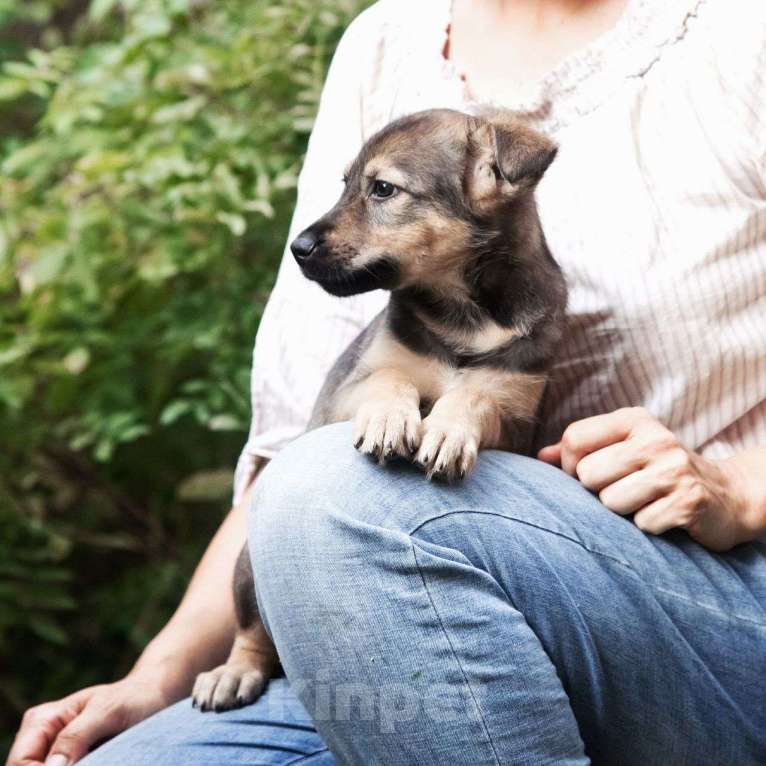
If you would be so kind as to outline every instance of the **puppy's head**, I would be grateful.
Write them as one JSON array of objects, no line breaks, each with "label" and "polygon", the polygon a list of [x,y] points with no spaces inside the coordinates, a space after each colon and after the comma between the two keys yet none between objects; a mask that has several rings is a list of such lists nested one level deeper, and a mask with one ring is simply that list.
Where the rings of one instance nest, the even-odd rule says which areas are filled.
[{"label": "puppy's head", "polygon": [[349,295],[380,288],[390,290],[421,283],[449,283],[462,269],[476,246],[497,231],[503,218],[513,214],[514,201],[531,193],[556,154],[554,143],[506,113],[497,111],[476,117],[449,110],[428,110],[397,120],[370,138],[346,172],[344,190],[335,207],[296,237],[290,247],[304,274],[334,295]]}]

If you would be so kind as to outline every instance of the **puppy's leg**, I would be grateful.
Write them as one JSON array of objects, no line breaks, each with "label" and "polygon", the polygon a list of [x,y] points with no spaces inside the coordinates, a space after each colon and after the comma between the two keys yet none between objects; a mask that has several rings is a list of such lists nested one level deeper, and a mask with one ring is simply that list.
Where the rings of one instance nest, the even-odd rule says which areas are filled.
[{"label": "puppy's leg", "polygon": [[279,662],[276,650],[259,617],[254,587],[253,575],[246,545],[240,554],[235,567],[233,586],[238,628],[231,651],[226,663],[208,672],[202,673],[197,677],[192,694],[193,704],[203,711],[212,710],[217,712],[243,706],[254,701],[260,696],[268,681],[276,672]]},{"label": "puppy's leg", "polygon": [[344,396],[343,410],[354,418],[354,444],[361,452],[375,457],[382,462],[395,455],[410,458],[419,445],[420,401],[418,390],[405,373],[395,368],[382,368],[374,371],[353,386]]},{"label": "puppy's leg", "polygon": [[476,461],[480,448],[506,447],[511,440],[508,431],[513,428],[513,422],[528,420],[534,416],[545,381],[537,376],[492,370],[477,369],[464,371],[453,386],[436,401],[430,413],[423,421],[420,447],[415,459],[426,472],[428,478],[436,477],[451,480],[462,478],[470,472]]}]

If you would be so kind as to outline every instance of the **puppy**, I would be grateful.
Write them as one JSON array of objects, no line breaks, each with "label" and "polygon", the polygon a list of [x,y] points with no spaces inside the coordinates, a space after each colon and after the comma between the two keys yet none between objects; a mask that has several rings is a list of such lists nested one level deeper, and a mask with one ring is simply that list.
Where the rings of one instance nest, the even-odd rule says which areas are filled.
[{"label": "puppy", "polygon": [[[355,448],[381,462],[397,457],[415,461],[429,478],[462,479],[473,467],[480,448],[495,448],[524,452],[530,448],[534,418],[544,387],[546,373],[560,338],[566,299],[565,281],[548,248],[535,207],[534,189],[557,152],[553,143],[506,112],[492,111],[476,117],[449,110],[429,110],[398,119],[370,138],[346,172],[344,190],[335,207],[295,238],[290,248],[304,275],[333,295],[346,296],[381,288],[392,292],[387,306],[351,344],[333,366],[318,397],[308,428],[352,419]],[[278,667],[278,657],[259,619],[249,559],[244,549],[236,566],[234,589],[239,629],[227,664],[199,676],[192,696],[201,709],[224,710],[254,701]]]}]

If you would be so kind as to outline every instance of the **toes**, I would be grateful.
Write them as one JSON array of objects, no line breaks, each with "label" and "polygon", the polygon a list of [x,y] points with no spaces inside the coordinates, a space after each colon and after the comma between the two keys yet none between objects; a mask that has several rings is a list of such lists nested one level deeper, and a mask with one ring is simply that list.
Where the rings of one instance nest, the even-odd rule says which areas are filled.
[{"label": "toes", "polygon": [[267,682],[266,676],[256,670],[243,675],[239,683],[236,698],[238,705],[246,705],[256,700],[261,694]]},{"label": "toes", "polygon": [[412,455],[413,450],[410,443],[417,432],[417,422],[414,415],[407,413],[394,413],[388,417],[387,421],[383,445],[383,459],[386,460],[396,456],[408,458]]},{"label": "toes", "polygon": [[365,440],[365,436],[368,430],[369,422],[369,413],[363,408],[359,410],[354,421],[353,438],[353,442],[356,449],[361,450]]},{"label": "toes", "polygon": [[473,436],[464,428],[459,428],[449,424],[442,426],[435,422],[430,423],[426,419],[416,461],[423,469],[429,479],[435,478],[451,481],[464,478],[474,466],[478,452],[478,446]]},{"label": "toes", "polygon": [[237,706],[237,696],[240,680],[239,676],[235,674],[224,672],[219,678],[212,697],[212,709],[217,712],[230,709]]},{"label": "toes", "polygon": [[384,461],[391,457],[402,449],[402,441],[404,426],[404,417],[396,413],[392,413],[386,420],[381,455],[381,460]]},{"label": "toes", "polygon": [[445,439],[433,465],[431,471],[431,476],[443,480],[450,482],[455,478],[457,472],[456,467],[455,452],[454,445],[449,442],[449,440]]},{"label": "toes", "polygon": [[215,690],[217,679],[217,675],[215,671],[210,671],[198,675],[193,688],[192,695],[192,701],[194,706],[204,712],[212,708],[212,698]]},{"label": "toes", "polygon": [[384,463],[395,456],[410,458],[417,446],[420,420],[420,414],[417,409],[411,410],[391,408],[380,409],[372,412],[367,408],[362,408],[355,421],[354,434],[354,445],[359,451]]},{"label": "toes", "polygon": [[405,457],[410,457],[415,454],[420,444],[420,426],[421,420],[419,412],[415,412],[407,415],[405,419],[403,441],[403,447],[406,452]]},{"label": "toes", "polygon": [[479,451],[478,444],[475,439],[471,437],[467,440],[460,443],[455,450],[452,479],[462,480],[470,473],[475,465]]},{"label": "toes", "polygon": [[384,463],[395,455],[401,449],[400,445],[401,439],[401,419],[396,416],[393,416],[387,419],[379,457],[380,464]]},{"label": "toes", "polygon": [[252,703],[259,697],[265,687],[268,679],[265,673],[259,670],[245,669],[235,666],[231,668],[222,666],[213,670],[199,675],[195,682],[192,694],[192,704],[203,712],[211,711],[220,712]]},{"label": "toes", "polygon": [[426,428],[422,438],[420,446],[416,456],[416,461],[423,469],[429,479],[433,477],[435,463],[439,455],[440,449],[445,437],[445,433],[440,429]]},{"label": "toes", "polygon": [[458,478],[462,479],[470,473],[475,465],[478,455],[478,448],[472,441],[471,443],[464,445],[459,464],[459,469]]},{"label": "toes", "polygon": [[441,477],[451,482],[459,478],[463,479],[473,466],[477,449],[472,440],[465,440],[463,435],[447,436],[443,443],[433,471]]},{"label": "toes", "polygon": [[378,414],[370,417],[367,421],[361,444],[358,449],[364,454],[377,458],[379,457],[382,451],[383,440],[385,432],[385,415]]}]

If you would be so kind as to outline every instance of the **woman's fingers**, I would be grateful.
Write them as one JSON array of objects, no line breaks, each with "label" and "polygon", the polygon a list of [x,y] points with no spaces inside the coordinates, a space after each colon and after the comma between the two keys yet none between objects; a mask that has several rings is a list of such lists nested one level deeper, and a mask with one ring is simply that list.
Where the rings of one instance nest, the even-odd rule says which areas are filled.
[{"label": "woman's fingers", "polygon": [[26,715],[22,727],[17,734],[8,757],[6,766],[36,766],[44,761],[51,743],[55,737],[56,732],[50,722],[41,723],[33,725],[28,721]]},{"label": "woman's fingers", "polygon": [[694,540],[715,551],[727,550],[739,542],[752,539],[759,525],[748,521],[747,500],[741,486],[745,483],[736,464],[706,460],[687,449],[668,428],[642,408],[629,408],[575,422],[566,429],[559,443],[543,448],[538,454],[539,459],[554,464],[559,463],[565,472],[577,477],[584,487],[596,493],[604,506],[620,515],[634,514],[634,523],[644,532],[659,535],[675,528],[684,528]]},{"label": "woman's fingers", "polygon": [[637,427],[653,422],[652,417],[642,408],[625,408],[606,414],[587,418],[571,424],[565,431],[561,440],[561,469],[575,477],[578,463],[587,455],[627,439]]},{"label": "woman's fingers", "polygon": [[619,515],[628,515],[637,511],[667,495],[673,488],[658,471],[650,469],[642,469],[629,474],[602,489],[599,493],[599,498],[603,505]]},{"label": "woman's fingers", "polygon": [[134,673],[115,683],[97,686],[82,690],[62,700],[41,705],[27,712],[5,766],[71,766],[89,752],[95,744],[116,734],[163,708],[182,695],[178,695],[168,698],[156,680],[162,675],[150,668],[141,675]]},{"label": "woman's fingers", "polygon": [[542,448],[537,455],[538,459],[547,463],[560,466],[561,460],[561,442]]},{"label": "woman's fingers", "polygon": [[[671,448],[656,445],[654,438],[646,438],[646,434],[599,451],[583,459],[576,469],[583,484],[599,494],[599,498],[606,507],[622,516],[640,511],[647,506],[671,495],[682,503],[697,499],[693,489],[695,485],[689,475],[689,454],[677,444]],[[611,482],[610,477],[620,477]],[[658,439],[664,438],[660,432]]]},{"label": "woman's fingers", "polygon": [[678,527],[684,527],[687,516],[683,513],[681,499],[674,494],[657,500],[647,505],[637,512],[634,517],[634,522],[638,528],[647,533],[655,535],[659,535]]},{"label": "woman's fingers", "polygon": [[50,749],[50,754],[44,766],[69,766],[84,756],[96,742],[108,738],[125,728],[124,717],[119,707],[110,707],[97,704],[88,704],[79,715],[72,720],[57,736]]},{"label": "woman's fingers", "polygon": [[598,492],[633,473],[645,468],[649,461],[649,457],[635,440],[629,439],[608,446],[587,455],[580,460],[576,467],[576,476],[585,487],[593,491]]},{"label": "woman's fingers", "polygon": [[561,465],[562,469],[574,477],[577,472],[578,464],[587,456],[624,441],[639,431],[646,432],[665,430],[643,407],[621,408],[613,412],[588,418],[574,422],[565,430],[560,442],[542,448],[538,453],[538,458],[546,462]]},{"label": "woman's fingers", "polygon": [[22,724],[9,754],[6,766],[37,766],[46,760],[52,744],[58,735],[82,710],[93,692],[93,688],[82,690],[63,699],[37,706],[28,710],[23,717]]}]

